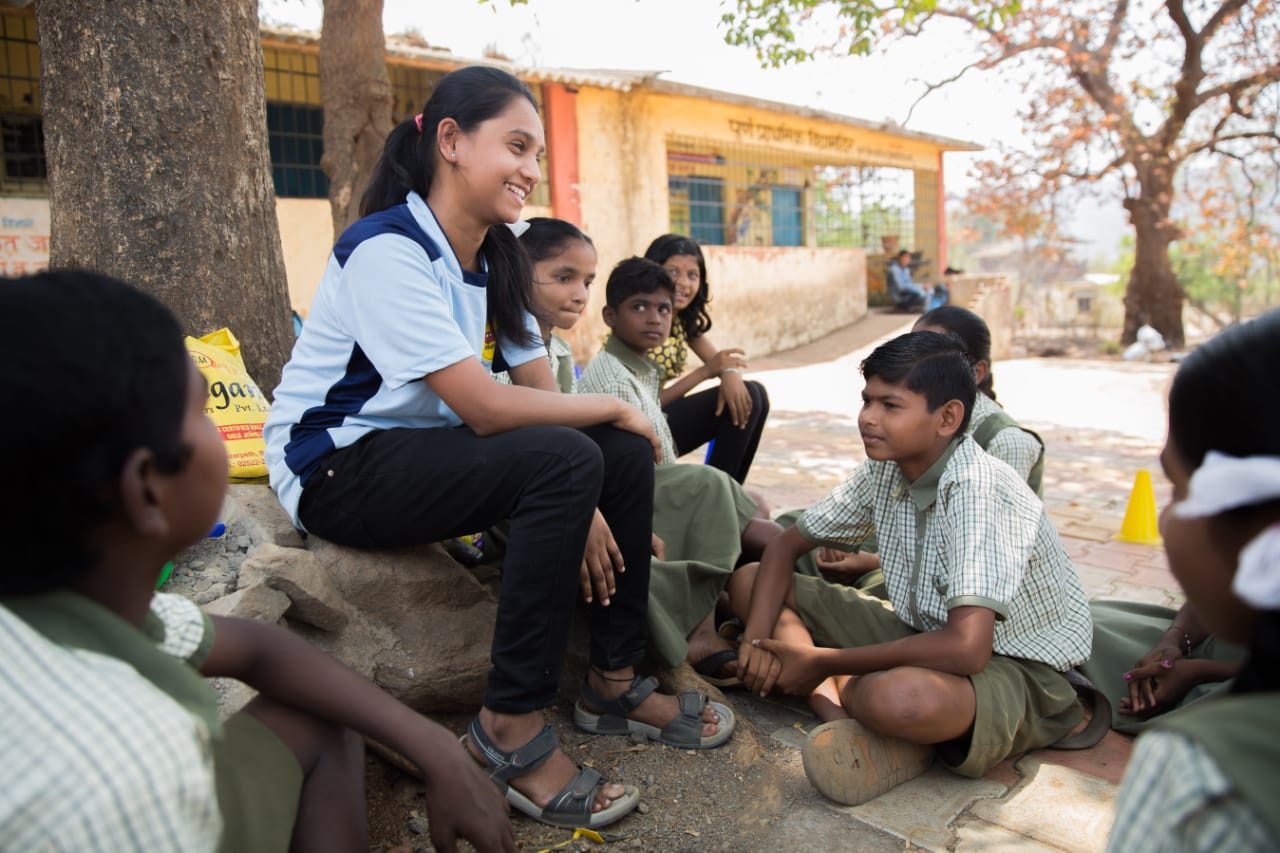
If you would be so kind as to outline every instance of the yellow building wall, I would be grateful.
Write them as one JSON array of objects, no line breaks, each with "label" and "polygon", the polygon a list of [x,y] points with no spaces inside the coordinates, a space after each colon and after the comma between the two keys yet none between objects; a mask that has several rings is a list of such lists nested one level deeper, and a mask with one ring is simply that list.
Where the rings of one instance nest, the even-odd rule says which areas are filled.
[{"label": "yellow building wall", "polygon": [[[579,167],[582,226],[595,242],[599,257],[599,275],[584,319],[569,337],[579,361],[591,357],[606,331],[601,316],[608,272],[620,259],[642,252],[655,237],[670,231],[667,142],[673,136],[770,149],[771,157],[793,158],[797,166],[850,163],[936,169],[938,148],[925,143],[830,122],[640,89],[626,93],[583,86],[578,91]],[[860,318],[866,313],[866,256],[860,248],[707,246],[706,251],[712,299],[713,339],[718,346],[741,346],[758,356],[804,344]]]}]

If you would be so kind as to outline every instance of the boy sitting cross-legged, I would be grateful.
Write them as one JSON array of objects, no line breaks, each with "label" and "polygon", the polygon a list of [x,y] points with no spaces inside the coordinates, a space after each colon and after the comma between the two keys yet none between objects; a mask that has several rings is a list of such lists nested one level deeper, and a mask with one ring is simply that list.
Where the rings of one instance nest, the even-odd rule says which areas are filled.
[{"label": "boy sitting cross-legged", "polygon": [[[1039,499],[1010,466],[984,453],[964,432],[975,397],[974,372],[957,340],[931,331],[903,335],[877,348],[861,365],[866,382],[859,425],[868,460],[767,547],[758,567],[743,567],[729,584],[733,607],[746,625],[739,653],[739,675],[749,688],[763,694],[774,688],[806,696],[825,724],[812,731],[803,753],[806,774],[824,795],[846,804],[861,804],[927,769],[935,752],[955,772],[976,778],[1009,755],[1052,744],[1070,732],[1083,715],[1073,688],[1062,673],[1089,657],[1091,639],[1090,615],[1078,578]],[[881,544],[881,560],[892,608],[849,587],[793,573],[796,559],[817,546],[847,548],[875,530]]]},{"label": "boy sitting cross-legged", "polygon": [[[226,489],[227,459],[221,435],[204,413],[208,387],[186,353],[178,322],[160,302],[113,279],[89,273],[60,272],[0,282],[0,336],[12,347],[0,383],[0,397],[22,407],[0,425],[0,442],[10,450],[0,532],[9,554],[0,570],[0,850],[362,850],[368,848],[362,733],[386,743],[413,761],[425,775],[432,842],[438,850],[455,850],[460,837],[481,849],[516,850],[502,796],[451,735],[300,638],[272,624],[206,616],[188,599],[153,591],[164,562],[206,535],[217,519]],[[220,723],[215,693],[202,676],[236,677],[260,693],[239,713]]]}]

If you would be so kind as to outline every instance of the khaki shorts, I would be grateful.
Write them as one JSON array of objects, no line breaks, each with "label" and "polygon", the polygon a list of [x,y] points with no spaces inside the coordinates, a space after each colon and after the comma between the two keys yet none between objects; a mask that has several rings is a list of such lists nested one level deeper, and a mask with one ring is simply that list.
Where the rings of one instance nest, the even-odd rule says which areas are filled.
[{"label": "khaki shorts", "polygon": [[[1083,713],[1073,688],[1062,675],[1044,663],[994,654],[982,672],[969,677],[976,696],[976,711],[970,736],[959,741],[939,745],[939,756],[957,774],[976,778],[1009,756],[1050,745],[1070,732],[1081,721]],[[896,640],[919,633],[896,616],[889,603],[847,586],[831,584],[818,578],[795,576],[795,594],[799,615],[820,647],[851,648]]]},{"label": "khaki shorts", "polygon": [[224,824],[220,850],[228,853],[246,851],[287,851],[290,845],[303,779],[302,769],[293,753],[268,726],[249,713],[241,711],[224,722],[222,739],[215,741],[213,749],[218,802]]}]

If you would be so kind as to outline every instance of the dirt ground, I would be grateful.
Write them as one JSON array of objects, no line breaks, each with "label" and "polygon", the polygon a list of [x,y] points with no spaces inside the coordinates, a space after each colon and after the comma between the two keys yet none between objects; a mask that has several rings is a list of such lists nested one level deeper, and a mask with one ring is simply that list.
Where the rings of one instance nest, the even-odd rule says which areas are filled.
[{"label": "dirt ground", "polygon": [[[791,799],[814,797],[798,767],[799,752],[760,741],[750,722],[739,715],[735,738],[722,748],[703,751],[678,750],[651,743],[637,744],[624,737],[591,736],[576,729],[571,722],[572,706],[563,701],[551,716],[562,746],[575,761],[599,769],[609,780],[639,787],[642,798],[638,810],[602,832],[608,848],[675,851],[746,850],[775,846],[764,839],[773,834]],[[400,846],[418,852],[430,850],[422,784],[371,753],[366,761],[371,850],[381,852]],[[521,850],[545,850],[568,841],[563,850],[600,850],[600,845],[584,840],[572,842],[572,831],[546,826],[517,813],[512,818]],[[455,732],[463,732],[469,717],[436,718]]]}]

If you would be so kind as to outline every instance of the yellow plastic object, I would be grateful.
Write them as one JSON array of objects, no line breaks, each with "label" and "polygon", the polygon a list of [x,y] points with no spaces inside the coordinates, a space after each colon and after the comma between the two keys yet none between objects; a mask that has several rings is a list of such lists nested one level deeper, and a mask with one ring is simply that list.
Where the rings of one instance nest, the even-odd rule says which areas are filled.
[{"label": "yellow plastic object", "polygon": [[572,836],[568,839],[550,847],[543,848],[537,853],[549,853],[554,850],[563,849],[578,840],[585,839],[600,845],[606,844],[606,838],[600,833],[587,827],[580,827],[575,829]]},{"label": "yellow plastic object", "polygon": [[1150,473],[1146,468],[1137,472],[1120,531],[1114,539],[1121,541],[1147,545],[1158,546],[1163,543],[1158,527],[1158,516]]},{"label": "yellow plastic object", "polygon": [[265,447],[262,431],[270,410],[269,403],[247,371],[241,358],[239,341],[229,329],[223,328],[197,339],[188,336],[185,341],[189,355],[209,384],[209,396],[204,410],[217,427],[226,445],[229,464],[229,475],[232,482],[259,480],[266,477],[268,472],[264,457]]}]

